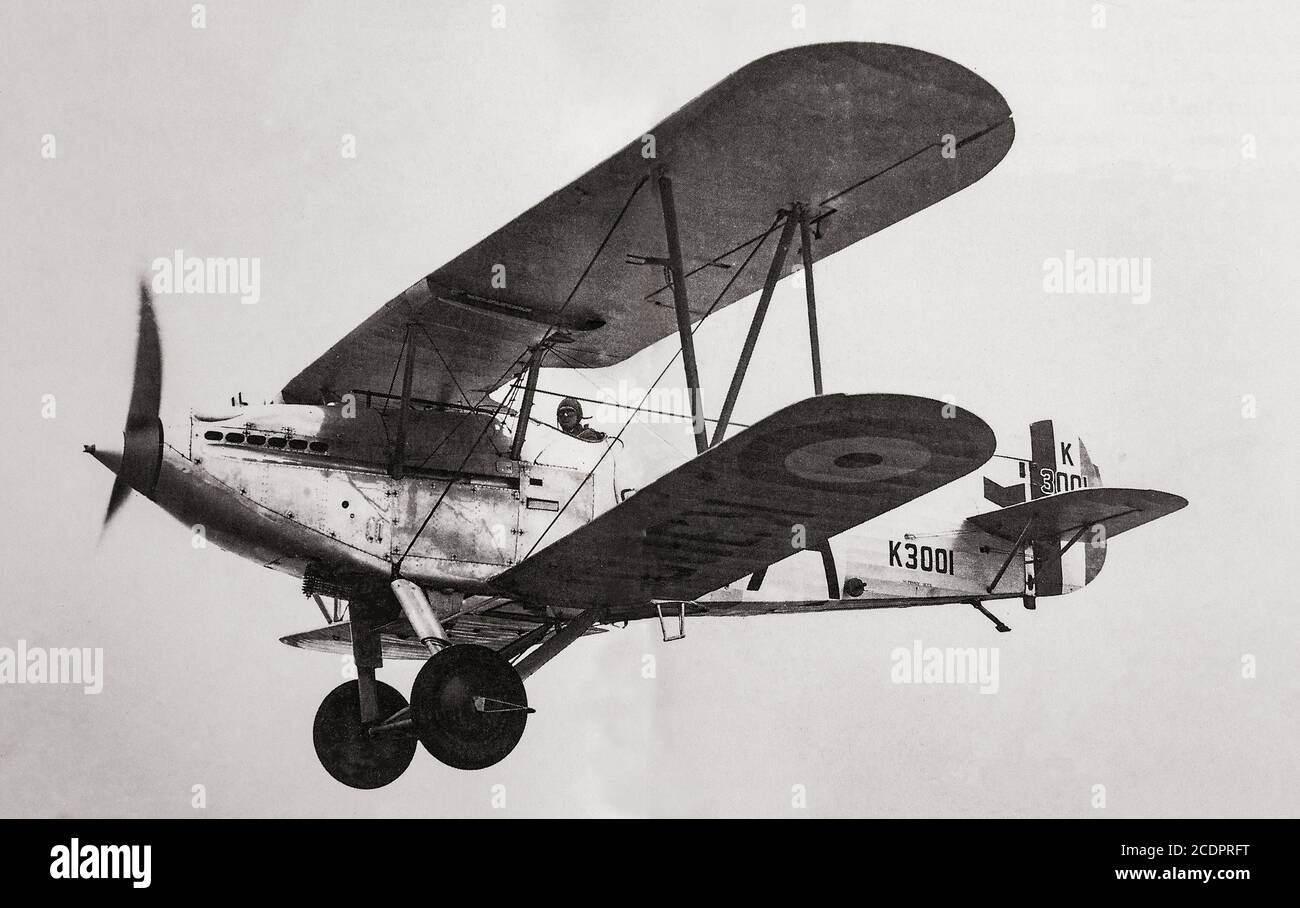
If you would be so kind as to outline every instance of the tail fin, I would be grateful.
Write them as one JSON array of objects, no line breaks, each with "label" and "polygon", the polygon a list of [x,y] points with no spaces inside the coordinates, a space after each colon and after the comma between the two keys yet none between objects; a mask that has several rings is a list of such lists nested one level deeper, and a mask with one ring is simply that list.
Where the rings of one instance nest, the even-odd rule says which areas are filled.
[{"label": "tail fin", "polygon": [[[1029,426],[1030,458],[1017,462],[1015,481],[1005,485],[985,476],[985,499],[1004,508],[1082,488],[1102,488],[1100,471],[1090,457],[1083,441],[1076,435],[1058,430],[1052,420],[1039,420]],[[1025,540],[1025,605],[1032,608],[1034,596],[1058,595],[1082,588],[1100,573],[1106,558],[1106,538],[1104,534],[1071,545],[1051,528],[1033,533],[1032,528]]]},{"label": "tail fin", "polygon": [[[1101,488],[1100,471],[1088,455],[1084,442],[1077,435],[1057,433],[1052,420],[1040,420],[1031,424],[1030,501],[1081,488]],[[1060,595],[1083,587],[1100,573],[1106,557],[1106,538],[1104,534],[1066,552],[1061,551],[1068,542],[1051,530],[1031,535],[1032,556],[1026,555],[1026,590],[1029,595]]]}]

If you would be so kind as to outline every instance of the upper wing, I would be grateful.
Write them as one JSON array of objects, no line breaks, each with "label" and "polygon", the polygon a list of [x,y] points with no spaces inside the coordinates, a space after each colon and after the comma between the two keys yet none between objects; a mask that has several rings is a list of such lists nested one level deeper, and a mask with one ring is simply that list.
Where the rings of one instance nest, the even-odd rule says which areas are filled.
[{"label": "upper wing", "polygon": [[828,538],[976,470],[992,456],[996,444],[990,427],[971,413],[927,398],[886,394],[818,396],[787,407],[675,469],[583,527],[554,542],[492,580],[492,587],[531,601],[610,605],[654,599],[691,600],[791,555],[800,545],[812,549]]},{"label": "upper wing", "polygon": [[671,292],[660,267],[628,261],[666,256],[663,217],[653,176],[666,172],[673,180],[689,297],[696,319],[715,301],[722,307],[760,289],[766,263],[742,269],[745,258],[771,234],[775,214],[794,202],[806,203],[817,225],[812,258],[821,259],[977,181],[1005,155],[1015,134],[1008,106],[998,92],[974,73],[942,57],[894,45],[849,42],[805,46],[768,55],[736,72],[605,161],[394,298],[293,379],[281,392],[285,403],[313,403],[354,390],[382,391],[390,385],[408,325],[416,325],[417,357],[413,394],[430,400],[474,403],[522,368],[521,357],[554,324],[572,339],[563,349],[570,366],[599,367],[618,362],[677,330]]},{"label": "upper wing", "polygon": [[1173,494],[1159,491],[1109,487],[1105,488],[1082,488],[1045,497],[970,517],[969,522],[994,535],[1012,541],[1019,539],[1032,524],[1033,535],[1063,535],[1101,524],[1109,538],[1185,507],[1188,500]]}]

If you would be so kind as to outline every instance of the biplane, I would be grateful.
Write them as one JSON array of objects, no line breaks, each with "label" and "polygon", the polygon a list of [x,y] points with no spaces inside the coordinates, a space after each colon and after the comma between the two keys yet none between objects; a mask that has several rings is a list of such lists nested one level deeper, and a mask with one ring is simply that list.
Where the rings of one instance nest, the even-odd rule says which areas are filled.
[{"label": "biplane", "polygon": [[[358,674],[325,696],[314,719],[314,746],[325,771],[348,787],[374,789],[401,776],[420,744],[446,765],[471,771],[493,765],[513,751],[532,711],[523,681],[580,638],[633,620],[658,620],[666,640],[681,637],[688,619],[953,604],[970,605],[1007,631],[987,605],[997,600],[1035,601],[1079,589],[1099,573],[1111,538],[1186,505],[1185,499],[1159,491],[1104,487],[1082,441],[1046,420],[1032,424],[1024,456],[996,454],[994,432],[972,412],[943,401],[892,393],[823,393],[813,264],[980,180],[1007,154],[1015,131],[1004,97],[972,71],[931,53],[881,43],[830,43],[775,52],[739,70],[594,168],[397,295],[288,382],[275,403],[194,414],[165,428],[160,420],[161,346],[148,286],[142,284],[134,381],[121,448],[86,446],[115,476],[106,522],[133,489],[225,549],[297,578],[324,615],[324,626],[282,638],[293,647],[352,655]],[[581,400],[561,400],[555,425],[537,416],[540,370],[606,368],[673,336],[687,387],[695,457],[637,488],[618,464],[634,456],[615,434],[584,425]],[[731,418],[778,280],[802,274],[810,328],[811,396],[736,432]],[[698,378],[695,332],[705,319],[753,293],[760,294],[733,376],[715,416]],[[975,502],[968,516],[943,512],[931,526],[895,510],[967,477]],[[423,660],[408,699],[375,677],[386,660]]]}]

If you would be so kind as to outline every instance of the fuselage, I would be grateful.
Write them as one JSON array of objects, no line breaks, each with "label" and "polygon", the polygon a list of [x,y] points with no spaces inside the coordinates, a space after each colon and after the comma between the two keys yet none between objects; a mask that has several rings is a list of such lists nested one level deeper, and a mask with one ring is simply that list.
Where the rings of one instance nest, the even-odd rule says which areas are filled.
[{"label": "fuselage", "polygon": [[269,405],[210,415],[197,414],[164,428],[163,456],[153,500],[203,539],[272,569],[322,581],[387,580],[398,574],[428,587],[454,589],[469,593],[483,591],[483,582],[515,562],[549,529],[548,539],[558,538],[614,503],[613,483],[598,481],[613,468],[603,463],[590,482],[585,468],[509,459],[510,437],[504,421],[487,413],[409,410],[402,478],[393,477],[393,440],[398,430],[397,408]]},{"label": "fuselage", "polygon": [[[306,579],[308,588],[327,590],[404,577],[431,589],[491,595],[490,578],[608,510],[629,493],[632,453],[619,447],[603,458],[605,443],[590,444],[545,427],[535,427],[531,452],[511,460],[511,422],[490,413],[443,410],[408,410],[405,450],[400,478],[394,477],[393,452],[399,422],[397,409],[334,404],[325,406],[269,405],[189,417],[164,428],[163,453],[153,500],[203,540],[270,568]],[[994,460],[977,474],[832,539],[834,597],[824,555],[792,546],[791,557],[773,566],[756,582],[747,576],[705,597],[701,601],[818,602],[829,598],[947,600],[989,595],[1018,596],[1032,590],[1032,556],[1009,559],[1010,544],[967,524],[963,517],[994,507],[980,495],[982,478],[991,476],[1004,488],[1027,480],[1015,460]],[[1066,574],[1063,592],[1083,586],[1100,565],[1081,548],[1061,564]],[[95,455],[114,470],[113,454]]]}]

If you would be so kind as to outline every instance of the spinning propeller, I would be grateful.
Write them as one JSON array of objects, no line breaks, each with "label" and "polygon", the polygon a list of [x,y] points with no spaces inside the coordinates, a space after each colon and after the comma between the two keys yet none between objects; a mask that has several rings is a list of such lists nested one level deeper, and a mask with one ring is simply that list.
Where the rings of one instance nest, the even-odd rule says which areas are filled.
[{"label": "spinning propeller", "polygon": [[104,519],[105,527],[128,495],[129,490],[134,489],[152,498],[158,478],[162,457],[163,430],[159,416],[162,365],[159,334],[148,285],[142,280],[139,291],[140,311],[133,382],[121,449],[105,448],[87,444],[84,449],[116,474]]}]

